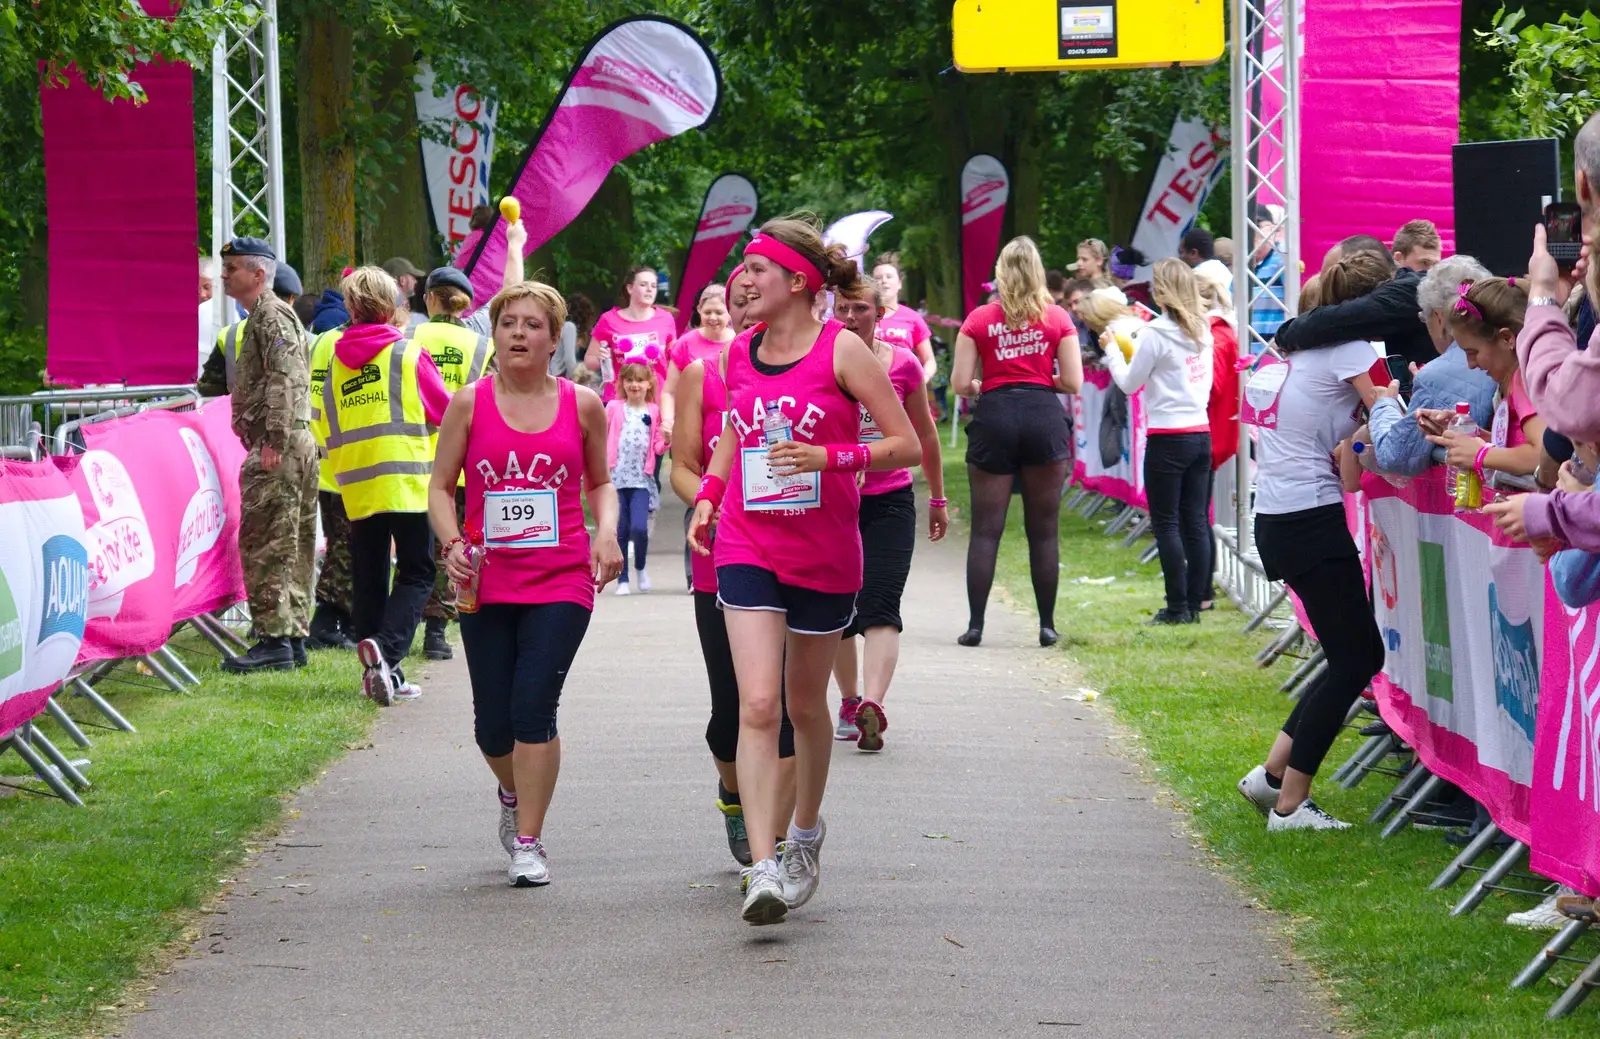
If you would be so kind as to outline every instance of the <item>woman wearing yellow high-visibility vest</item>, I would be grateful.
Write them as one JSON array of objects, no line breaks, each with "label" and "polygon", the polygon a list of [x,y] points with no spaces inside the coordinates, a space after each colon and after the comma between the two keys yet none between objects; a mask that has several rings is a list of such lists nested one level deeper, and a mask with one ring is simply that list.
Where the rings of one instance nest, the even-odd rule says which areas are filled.
[{"label": "woman wearing yellow high-visibility vest", "polygon": [[[428,512],[427,490],[432,468],[432,435],[450,399],[437,367],[419,342],[408,340],[391,323],[398,308],[399,287],[380,267],[361,267],[346,277],[341,288],[352,322],[338,340],[323,385],[315,425],[349,516],[352,581],[352,626],[364,672],[363,692],[382,705],[417,696],[421,690],[406,681],[400,666],[411,645],[436,573]],[[397,568],[390,588],[391,543]]]}]

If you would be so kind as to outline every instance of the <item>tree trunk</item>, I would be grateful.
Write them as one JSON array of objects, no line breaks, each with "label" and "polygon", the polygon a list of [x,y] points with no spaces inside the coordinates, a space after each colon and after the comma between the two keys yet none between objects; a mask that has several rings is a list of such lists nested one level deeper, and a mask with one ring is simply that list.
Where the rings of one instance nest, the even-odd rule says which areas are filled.
[{"label": "tree trunk", "polygon": [[48,314],[49,292],[48,228],[41,228],[37,233],[29,237],[19,268],[19,303],[24,323],[35,328],[45,328]]},{"label": "tree trunk", "polygon": [[362,256],[366,263],[381,263],[392,256],[404,256],[425,270],[438,266],[440,259],[424,183],[414,89],[415,47],[407,38],[388,42],[380,76],[372,86],[371,106],[377,114],[394,118],[394,124],[385,141],[363,162],[364,172],[359,188]]},{"label": "tree trunk", "polygon": [[306,15],[299,28],[297,71],[299,97],[298,120],[303,220],[302,245],[302,280],[309,293],[338,285],[343,268],[352,264],[356,255],[355,212],[355,156],[347,124],[351,108],[353,39],[351,29],[340,22],[330,6],[319,6]]}]

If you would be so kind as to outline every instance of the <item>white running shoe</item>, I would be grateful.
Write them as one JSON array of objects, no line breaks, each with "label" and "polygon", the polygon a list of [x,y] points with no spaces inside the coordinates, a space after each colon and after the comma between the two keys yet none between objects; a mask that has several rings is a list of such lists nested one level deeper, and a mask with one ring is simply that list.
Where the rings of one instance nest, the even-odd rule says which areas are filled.
[{"label": "white running shoe", "polygon": [[647,573],[643,568],[636,571],[636,582],[641,593],[647,593],[653,590],[653,585]]},{"label": "white running shoe", "polygon": [[1258,764],[1237,783],[1237,788],[1241,795],[1262,813],[1270,812],[1277,803],[1279,791],[1271,786],[1267,779],[1268,773],[1264,766]]},{"label": "white running shoe", "polygon": [[801,907],[813,896],[820,883],[820,851],[826,836],[826,823],[819,815],[817,836],[812,840],[803,840],[796,836],[792,828],[784,846],[781,867],[783,899],[790,909]]},{"label": "white running shoe", "polygon": [[543,886],[550,883],[551,877],[547,855],[541,842],[537,837],[528,842],[516,837],[512,853],[512,860],[508,872],[510,884],[515,887]]},{"label": "white running shoe", "polygon": [[630,587],[627,582],[623,581],[617,583],[614,594],[618,596],[627,596],[631,594]]},{"label": "white running shoe", "polygon": [[1560,912],[1557,906],[1557,901],[1561,896],[1575,893],[1572,889],[1561,887],[1537,906],[1525,911],[1512,913],[1506,917],[1505,924],[1537,930],[1559,930],[1571,921]]},{"label": "white running shoe", "polygon": [[417,699],[423,694],[420,686],[407,680],[402,673],[394,669],[391,673],[391,694],[392,702],[399,702]]},{"label": "white running shoe", "polygon": [[759,926],[784,922],[789,907],[783,896],[783,886],[778,865],[774,860],[768,859],[757,863],[746,871],[745,884],[745,897],[742,910],[742,918],[751,925]]},{"label": "white running shoe", "polygon": [[1337,819],[1322,810],[1308,797],[1295,811],[1286,816],[1279,815],[1276,811],[1269,811],[1267,818],[1267,828],[1269,832],[1306,829],[1319,830],[1342,830],[1350,828],[1351,824]]},{"label": "white running shoe", "polygon": [[505,805],[502,801],[500,805],[500,812],[498,826],[498,835],[500,842],[507,853],[514,856],[516,850],[518,833],[517,807]]},{"label": "white running shoe", "polygon": [[358,658],[363,666],[362,687],[365,696],[382,706],[390,706],[394,701],[394,679],[377,642],[370,638],[361,641],[357,648]]}]

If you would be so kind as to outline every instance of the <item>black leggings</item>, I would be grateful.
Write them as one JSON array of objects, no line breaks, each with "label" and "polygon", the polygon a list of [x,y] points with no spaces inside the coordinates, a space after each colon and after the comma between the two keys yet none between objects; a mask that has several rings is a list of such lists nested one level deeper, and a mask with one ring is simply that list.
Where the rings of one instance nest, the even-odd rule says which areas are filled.
[{"label": "black leggings", "polygon": [[[397,668],[409,652],[426,603],[434,586],[436,572],[432,534],[427,513],[382,512],[348,523],[352,586],[352,629],[356,640],[375,639],[388,666]],[[391,587],[391,542],[395,564],[394,580]]]},{"label": "black leggings", "polygon": [[[712,709],[706,732],[706,740],[715,759],[724,763],[736,762],[740,714],[739,692],[724,615],[717,603],[717,593],[697,591],[693,592],[696,622],[711,691]],[[782,708],[779,737],[779,757],[788,758],[794,756],[794,732],[785,704]]]},{"label": "black leggings", "polygon": [[1288,766],[1307,775],[1315,775],[1339,732],[1352,704],[1384,663],[1385,649],[1368,597],[1359,557],[1353,554],[1324,559],[1286,582],[1300,600],[1328,662],[1328,670],[1304,693],[1281,730],[1293,740]]},{"label": "black leggings", "polygon": [[559,602],[544,604],[484,604],[477,612],[460,614],[460,628],[472,687],[476,743],[485,755],[499,758],[511,753],[515,743],[540,744],[557,738],[556,716],[559,699],[566,677],[591,620],[591,609],[575,603]]},{"label": "black leggings", "polygon": [[1207,515],[1211,497],[1210,433],[1167,433],[1148,436],[1144,464],[1145,487],[1152,532],[1157,545],[1164,578],[1166,605],[1169,612],[1198,612],[1201,603],[1210,597],[1212,538]]},{"label": "black leggings", "polygon": [[968,468],[971,503],[971,527],[967,560],[967,592],[969,603],[969,629],[983,629],[987,602],[993,582],[999,545],[1004,531],[1014,479],[1020,481],[1031,576],[1041,628],[1055,628],[1054,613],[1059,580],[1059,513],[1068,460],[1034,466],[1022,466],[1016,475],[989,473],[969,463]]}]

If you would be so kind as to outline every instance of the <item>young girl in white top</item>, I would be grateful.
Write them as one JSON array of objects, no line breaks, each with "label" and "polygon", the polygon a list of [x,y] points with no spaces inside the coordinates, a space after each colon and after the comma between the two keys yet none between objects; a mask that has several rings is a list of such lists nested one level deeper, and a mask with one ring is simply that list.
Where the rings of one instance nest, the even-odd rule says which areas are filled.
[{"label": "young girl in white top", "polygon": [[1144,463],[1145,488],[1152,529],[1158,546],[1165,584],[1166,606],[1151,620],[1153,624],[1196,623],[1209,592],[1212,546],[1208,515],[1211,446],[1207,406],[1212,380],[1212,336],[1192,270],[1177,259],[1166,259],[1155,264],[1151,295],[1162,314],[1129,337],[1135,345],[1130,359],[1116,343],[1117,333],[1109,329],[1101,335],[1105,362],[1119,388],[1131,395],[1143,388],[1142,404],[1148,431]]}]

